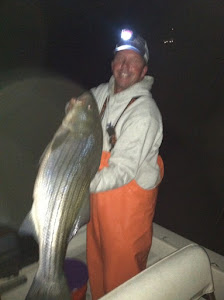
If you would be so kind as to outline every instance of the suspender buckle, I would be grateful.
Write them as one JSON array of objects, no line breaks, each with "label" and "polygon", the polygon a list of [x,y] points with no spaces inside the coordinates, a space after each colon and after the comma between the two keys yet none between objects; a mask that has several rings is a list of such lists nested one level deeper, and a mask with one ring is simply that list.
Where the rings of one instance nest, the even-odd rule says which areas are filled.
[{"label": "suspender buckle", "polygon": [[107,124],[106,130],[109,136],[109,142],[111,146],[110,152],[112,150],[116,142],[116,138],[115,127],[111,125],[111,123]]}]

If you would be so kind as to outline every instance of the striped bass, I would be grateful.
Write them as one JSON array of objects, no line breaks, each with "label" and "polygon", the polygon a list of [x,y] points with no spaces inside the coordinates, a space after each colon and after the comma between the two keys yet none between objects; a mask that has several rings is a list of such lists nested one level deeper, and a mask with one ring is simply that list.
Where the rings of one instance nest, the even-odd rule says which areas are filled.
[{"label": "striped bass", "polygon": [[21,228],[21,233],[26,223],[33,224],[34,230],[39,243],[39,266],[30,289],[25,300],[62,300],[72,299],[63,270],[63,266],[67,248],[68,242],[81,226],[89,221],[89,187],[90,183],[98,169],[100,161],[102,148],[102,130],[97,105],[92,95],[88,91],[78,98],[63,120],[61,125],[55,134],[51,142],[44,153],[37,176],[34,187],[33,199],[34,199],[31,211]]}]

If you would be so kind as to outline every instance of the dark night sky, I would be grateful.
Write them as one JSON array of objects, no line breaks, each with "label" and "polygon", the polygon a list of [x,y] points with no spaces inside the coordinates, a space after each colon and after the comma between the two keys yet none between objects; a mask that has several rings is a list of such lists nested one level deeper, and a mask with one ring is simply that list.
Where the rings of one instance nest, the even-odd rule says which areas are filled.
[{"label": "dark night sky", "polygon": [[[156,211],[155,222],[163,226],[224,255],[224,217],[221,213],[224,208],[223,170],[224,166],[223,86],[224,82],[224,2],[220,0],[176,1],[159,0],[153,1],[116,0],[112,1],[100,0],[65,1],[28,0],[1,0],[0,5],[0,86],[5,94],[6,81],[24,78],[34,69],[53,72],[78,83],[86,89],[108,80],[110,76],[110,64],[119,30],[125,26],[130,26],[137,30],[148,42],[150,55],[149,72],[155,79],[152,93],[162,113],[164,124],[164,139],[161,150],[165,163],[165,177],[161,187]],[[55,130],[55,125],[62,116],[61,111],[70,94],[62,83],[54,91],[57,95],[63,94],[58,102],[58,110],[45,109],[43,113],[48,114],[49,128],[32,133],[32,127],[29,123],[30,131],[22,127],[19,133],[23,142],[30,145],[30,158],[32,167],[40,155],[43,146]],[[6,141],[18,136],[19,121],[16,127],[10,123],[11,108],[2,105],[8,102],[5,95],[0,101],[0,109],[5,108],[4,129],[0,129]],[[5,177],[4,152],[0,167],[0,176]],[[27,183],[29,196],[35,176],[32,172],[31,180]],[[0,186],[8,201],[14,201],[7,190]],[[7,176],[11,179],[14,175],[13,162]],[[10,143],[5,143],[5,153],[9,154]],[[23,149],[25,144],[18,139],[17,146]],[[31,139],[40,141],[35,143],[35,149],[30,144]],[[39,119],[44,116],[37,116],[35,125],[38,129]],[[39,101],[33,90],[30,89],[31,96]],[[42,95],[46,95],[46,87],[42,87]],[[173,43],[164,44],[164,41],[173,39]],[[40,115],[44,107],[36,108]],[[24,174],[24,178],[30,173],[26,165],[27,170]],[[22,97],[18,94],[17,106]],[[25,201],[21,196],[15,201]],[[51,89],[50,97],[56,98]],[[25,106],[21,112],[21,120],[25,109]],[[25,205],[24,211],[29,210],[28,205]],[[17,193],[19,186],[13,187]],[[16,151],[11,150],[13,158]],[[20,118],[18,113],[13,118]],[[24,68],[29,69],[25,73]],[[51,82],[49,86],[56,84]]]}]

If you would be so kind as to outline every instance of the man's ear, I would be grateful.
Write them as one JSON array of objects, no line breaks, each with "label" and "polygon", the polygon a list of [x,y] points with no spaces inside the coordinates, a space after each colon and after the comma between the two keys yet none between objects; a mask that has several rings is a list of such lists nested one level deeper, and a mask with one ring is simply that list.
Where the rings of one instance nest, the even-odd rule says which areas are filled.
[{"label": "man's ear", "polygon": [[146,74],[148,70],[148,66],[146,65],[145,65],[142,71],[141,78],[143,79]]}]

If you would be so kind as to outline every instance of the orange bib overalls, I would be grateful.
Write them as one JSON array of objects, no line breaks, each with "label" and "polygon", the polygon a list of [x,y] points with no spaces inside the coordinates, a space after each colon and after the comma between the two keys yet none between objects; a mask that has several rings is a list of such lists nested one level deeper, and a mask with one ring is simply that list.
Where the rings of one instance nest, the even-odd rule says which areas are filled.
[{"label": "orange bib overalls", "polygon": [[[92,299],[96,300],[146,268],[147,259],[152,240],[152,223],[154,215],[158,191],[158,187],[151,190],[145,190],[138,185],[134,179],[131,182],[119,188],[104,192],[96,193],[91,195],[91,212],[90,221],[87,226],[87,260]],[[103,152],[101,160],[100,169],[108,166],[108,161],[110,157],[110,152]],[[158,163],[162,180],[164,169],[162,158],[158,155]]]}]

